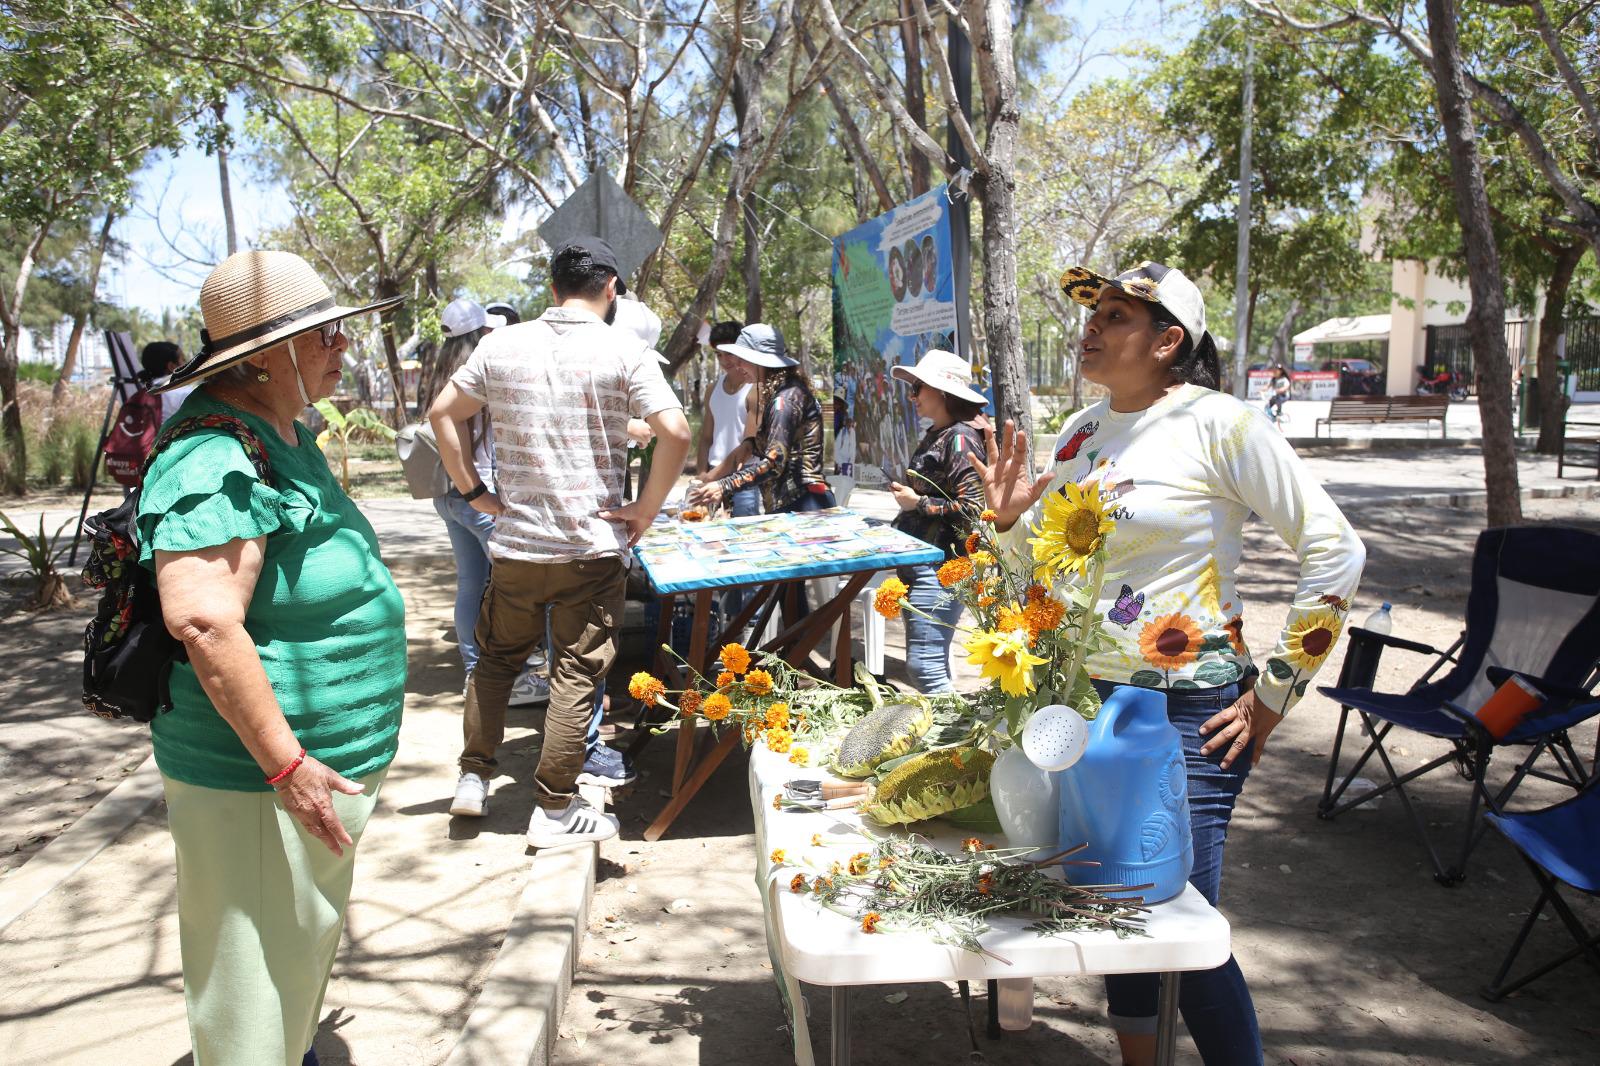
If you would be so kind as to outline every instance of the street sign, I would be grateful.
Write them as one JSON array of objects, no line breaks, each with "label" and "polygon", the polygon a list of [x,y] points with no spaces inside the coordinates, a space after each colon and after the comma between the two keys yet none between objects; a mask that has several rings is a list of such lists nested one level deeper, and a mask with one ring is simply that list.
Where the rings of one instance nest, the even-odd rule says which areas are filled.
[{"label": "street sign", "polygon": [[540,236],[552,249],[569,239],[589,235],[597,236],[608,242],[615,253],[623,281],[632,281],[635,273],[664,240],[663,235],[644,210],[637,205],[607,171],[602,168],[593,173],[537,228]]}]

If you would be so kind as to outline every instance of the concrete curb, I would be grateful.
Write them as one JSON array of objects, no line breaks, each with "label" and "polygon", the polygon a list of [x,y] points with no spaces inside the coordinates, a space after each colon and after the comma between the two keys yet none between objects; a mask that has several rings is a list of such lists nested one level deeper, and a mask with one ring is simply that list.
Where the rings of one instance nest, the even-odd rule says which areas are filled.
[{"label": "concrete curb", "polygon": [[80,870],[138,820],[162,795],[161,778],[152,755],[106,796],[22,866],[0,881],[0,933]]},{"label": "concrete curb", "polygon": [[[1416,494],[1384,500],[1360,501],[1364,504],[1386,502],[1405,506],[1443,506],[1455,508],[1471,507],[1484,502],[1488,494],[1484,489],[1451,493]],[[1600,498],[1600,481],[1585,484],[1551,485],[1524,487],[1520,493],[1520,499],[1525,502],[1540,499],[1558,499],[1562,498],[1585,499]]]}]

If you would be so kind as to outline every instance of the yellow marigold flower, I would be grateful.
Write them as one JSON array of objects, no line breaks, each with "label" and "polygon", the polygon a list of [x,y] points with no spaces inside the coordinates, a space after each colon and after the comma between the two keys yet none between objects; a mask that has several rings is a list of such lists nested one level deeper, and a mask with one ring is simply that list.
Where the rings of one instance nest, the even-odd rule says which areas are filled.
[{"label": "yellow marigold flower", "polygon": [[894,864],[895,860],[891,857],[887,856],[880,858],[878,864],[880,869],[887,869]]},{"label": "yellow marigold flower", "polygon": [[691,718],[699,711],[705,699],[703,693],[693,690],[683,692],[680,702],[680,713],[683,718]]},{"label": "yellow marigold flower", "polygon": [[809,765],[809,751],[805,746],[795,745],[791,747],[789,759],[790,762],[799,766],[804,767]]},{"label": "yellow marigold flower", "polygon": [[968,639],[964,645],[970,664],[979,666],[984,677],[998,680],[1005,694],[1017,696],[1025,695],[1034,690],[1033,667],[1048,662],[1045,658],[1035,655],[1028,651],[1028,634],[1024,628],[1005,631],[983,631]]},{"label": "yellow marigold flower", "polygon": [[781,754],[789,751],[792,741],[792,733],[786,729],[768,729],[762,736],[769,750]]},{"label": "yellow marigold flower", "polygon": [[807,879],[805,875],[796,873],[790,883],[790,890],[794,893],[802,893],[806,890],[807,884]]},{"label": "yellow marigold flower", "polygon": [[1115,524],[1109,516],[1099,481],[1092,481],[1086,487],[1067,482],[1060,492],[1048,493],[1045,498],[1042,523],[1033,528],[1034,537],[1030,539],[1038,577],[1043,578],[1076,570],[1081,578],[1086,578],[1089,561],[1104,545],[1106,537],[1113,531]]},{"label": "yellow marigold flower", "polygon": [[805,714],[798,714],[793,717],[793,730],[797,733],[804,730],[807,720]]},{"label": "yellow marigold flower", "polygon": [[768,707],[765,713],[765,725],[769,728],[788,728],[789,722],[789,707],[787,703],[781,702],[775,702]]},{"label": "yellow marigold flower", "polygon": [[771,692],[773,688],[773,682],[770,673],[761,669],[756,669],[748,672],[745,677],[744,684],[747,692],[758,696],[765,695]]},{"label": "yellow marigold flower", "polygon": [[715,722],[726,718],[731,711],[731,703],[726,695],[719,693],[714,693],[706,698],[701,709],[701,713],[707,720]]},{"label": "yellow marigold flower", "polygon": [[729,671],[723,671],[716,676],[716,687],[720,689],[726,688],[734,684],[737,680],[735,675]]},{"label": "yellow marigold flower", "polygon": [[771,863],[775,865],[782,865],[786,860],[786,854],[784,849],[774,849],[770,854],[769,858]]},{"label": "yellow marigold flower", "polygon": [[964,556],[958,556],[947,561],[938,569],[937,577],[942,587],[950,588],[973,575],[973,566],[971,560]]},{"label": "yellow marigold flower", "polygon": [[881,916],[876,912],[869,912],[862,917],[861,926],[863,932],[871,934],[878,932],[878,926],[881,921]]},{"label": "yellow marigold flower", "polygon": [[1009,605],[1001,607],[997,615],[996,628],[1003,631],[1009,631],[1020,630],[1027,631],[1028,643],[1031,644],[1036,634],[1030,631],[1028,627],[1024,610],[1013,603]]},{"label": "yellow marigold flower", "polygon": [[980,520],[987,523],[993,523],[997,521],[998,515],[994,510],[985,508],[980,515]]},{"label": "yellow marigold flower", "polygon": [[896,577],[888,577],[879,587],[874,599],[874,608],[879,614],[888,619],[894,619],[900,617],[902,609],[902,600],[908,591],[908,587]]},{"label": "yellow marigold flower", "polygon": [[981,543],[981,535],[975,531],[968,535],[965,541],[965,548],[968,555],[976,551]]},{"label": "yellow marigold flower", "polygon": [[823,840],[822,835],[820,833],[812,835],[811,844],[814,847],[819,847],[823,846]]},{"label": "yellow marigold flower", "polygon": [[665,684],[646,672],[639,672],[632,675],[628,688],[629,694],[635,699],[646,706],[654,706],[657,701],[665,692]]},{"label": "yellow marigold flower", "polygon": [[719,656],[725,669],[735,674],[743,674],[750,666],[750,654],[740,643],[728,643],[722,649]]},{"label": "yellow marigold flower", "polygon": [[772,806],[775,811],[779,811],[782,809],[783,795],[784,794],[780,793],[774,796]]},{"label": "yellow marigold flower", "polygon": [[870,856],[863,851],[850,857],[848,865],[848,871],[851,875],[860,876],[866,874],[869,868]]},{"label": "yellow marigold flower", "polygon": [[981,550],[972,553],[969,557],[974,566],[983,567],[993,566],[996,561],[995,555],[985,550]]},{"label": "yellow marigold flower", "polygon": [[757,735],[758,730],[756,725],[752,723],[747,723],[743,726],[742,733],[742,737],[743,741],[747,746],[753,743]]}]

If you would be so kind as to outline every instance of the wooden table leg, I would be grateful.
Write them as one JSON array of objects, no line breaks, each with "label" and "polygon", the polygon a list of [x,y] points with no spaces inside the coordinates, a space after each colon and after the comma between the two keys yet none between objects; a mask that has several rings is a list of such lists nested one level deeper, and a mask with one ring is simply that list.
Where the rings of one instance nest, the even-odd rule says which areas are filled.
[{"label": "wooden table leg", "polygon": [[644,840],[655,841],[660,839],[683,809],[714,772],[739,743],[740,737],[739,729],[727,728],[718,743],[700,760],[693,773],[675,793],[671,800],[645,832]]},{"label": "wooden table leg", "polygon": [[[709,618],[714,594],[712,589],[703,589],[696,594],[696,603],[691,632],[690,650],[687,659],[692,669],[704,675],[709,672],[708,651]],[[672,791],[676,797],[689,773],[696,739],[698,716],[681,721],[679,729],[672,784]],[[686,672],[685,686],[693,682],[693,675]]]}]

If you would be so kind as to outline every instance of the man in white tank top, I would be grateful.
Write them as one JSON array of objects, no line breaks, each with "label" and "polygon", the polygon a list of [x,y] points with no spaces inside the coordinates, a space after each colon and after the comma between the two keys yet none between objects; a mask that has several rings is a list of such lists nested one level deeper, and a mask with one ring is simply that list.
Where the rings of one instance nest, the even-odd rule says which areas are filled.
[{"label": "man in white tank top", "polygon": [[[716,345],[735,342],[743,326],[737,321],[716,323],[711,329],[709,342],[715,352],[721,373],[706,391],[703,407],[704,416],[698,448],[698,469],[703,473],[720,463],[748,438],[757,400],[749,363],[717,350]],[[735,493],[732,503],[733,516],[755,515],[760,512],[759,490],[745,489]]]}]

